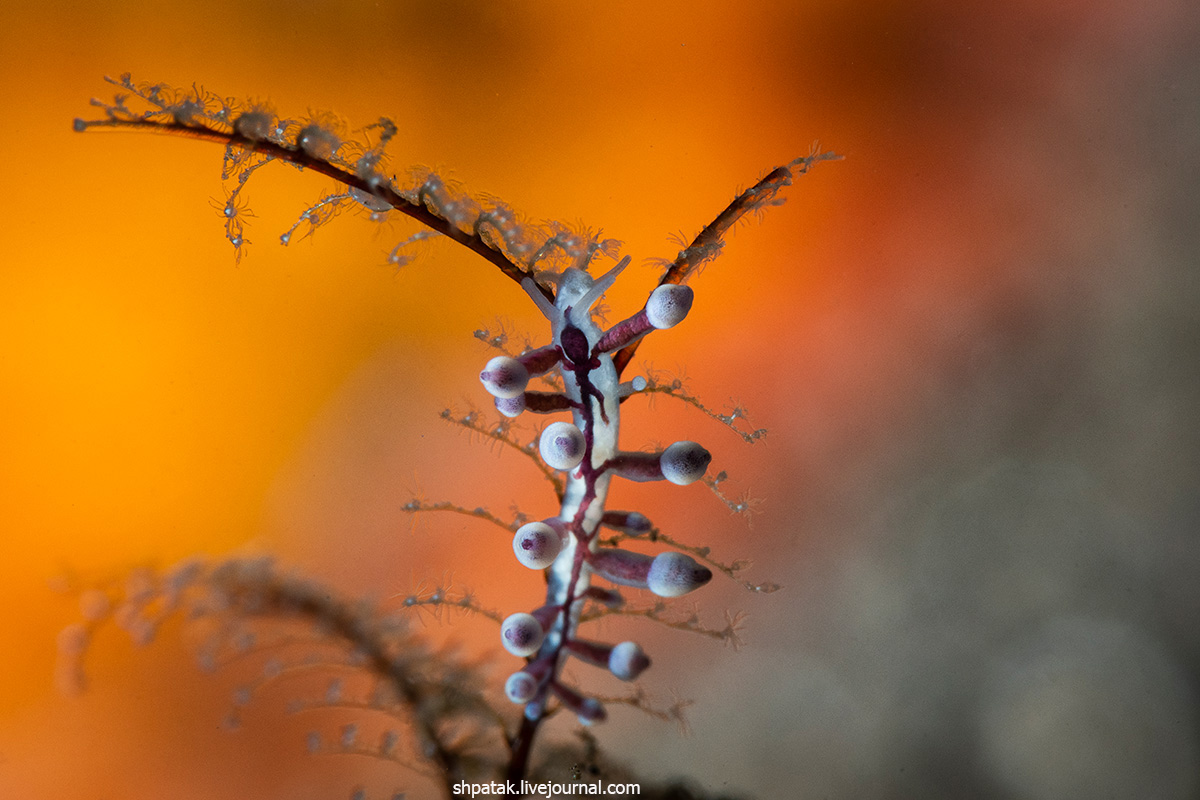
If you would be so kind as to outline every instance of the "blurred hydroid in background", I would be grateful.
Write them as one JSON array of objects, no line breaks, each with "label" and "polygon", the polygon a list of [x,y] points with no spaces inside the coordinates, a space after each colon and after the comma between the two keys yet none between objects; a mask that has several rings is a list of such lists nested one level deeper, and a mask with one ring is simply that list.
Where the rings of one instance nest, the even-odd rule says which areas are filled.
[{"label": "blurred hydroid in background", "polygon": [[[485,403],[475,378],[486,351],[470,334],[485,327],[544,336],[520,289],[471,254],[437,242],[397,274],[383,260],[396,237],[351,214],[284,250],[277,238],[328,184],[280,166],[260,172],[249,192],[251,249],[239,265],[222,233],[219,149],[197,142],[69,129],[111,73],[268,101],[285,114],[332,110],[358,128],[388,114],[402,129],[390,148],[396,167],[426,163],[536,219],[580,220],[624,241],[634,260],[674,254],[670,233],[693,234],[741,188],[820,141],[847,159],[802,178],[761,224],[739,228],[722,257],[693,282],[698,300],[686,327],[641,351],[654,368],[686,372],[691,390],[714,406],[742,404],[769,436],[752,446],[668,398],[628,413],[627,443],[703,438],[733,488],[763,499],[752,530],[697,486],[670,496],[620,492],[667,530],[786,588],[762,597],[717,580],[697,599],[702,617],[749,611],[742,651],[655,631],[648,690],[692,697],[690,738],[629,711],[596,730],[603,748],[649,778],[688,775],[706,789],[766,797],[1193,798],[1200,794],[1200,540],[1200,232],[1200,10],[1182,0],[969,6],[951,2],[667,3],[30,3],[19,0],[0,11],[0,149],[6,156],[0,207],[0,576],[0,797],[325,797],[419,783],[383,763],[306,756],[304,732],[338,722],[283,714],[289,696],[257,702],[238,731],[220,729],[235,683],[198,673],[180,635],[138,652],[116,634],[96,642],[85,696],[63,698],[54,687],[55,633],[78,612],[47,587],[61,574],[101,575],[196,554],[270,553],[351,593],[384,598],[430,580],[470,587],[491,607],[525,606],[540,592],[489,529],[402,512],[412,495],[549,514],[554,499],[525,464],[491,451],[437,419],[442,407]],[[428,630],[474,649],[494,636],[483,620],[461,619]],[[640,302],[629,279],[611,302],[616,320]]]}]

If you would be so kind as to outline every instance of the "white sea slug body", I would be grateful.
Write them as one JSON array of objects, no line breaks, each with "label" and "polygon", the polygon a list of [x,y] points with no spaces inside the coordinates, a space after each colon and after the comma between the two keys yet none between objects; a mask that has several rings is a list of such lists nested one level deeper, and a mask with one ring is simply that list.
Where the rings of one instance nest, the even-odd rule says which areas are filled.
[{"label": "white sea slug body", "polygon": [[[502,415],[571,411],[572,420],[551,422],[538,439],[538,453],[548,467],[565,473],[558,517],[524,524],[514,532],[513,548],[518,561],[529,568],[547,570],[546,604],[531,614],[512,614],[502,625],[502,639],[509,652],[529,658],[525,668],[511,676],[505,687],[508,698],[524,705],[526,717],[538,720],[551,693],[588,724],[605,718],[602,704],[563,685],[558,677],[562,657],[567,652],[626,681],[636,679],[651,663],[640,646],[632,642],[609,645],[580,640],[575,632],[585,597],[611,596],[621,603],[620,593],[590,587],[593,574],[622,586],[646,589],[662,597],[677,597],[705,584],[713,573],[684,554],[669,552],[653,556],[600,545],[597,529],[601,522],[636,535],[651,531],[650,521],[635,512],[615,512],[605,519],[606,492],[614,475],[633,481],[659,480],[685,486],[700,479],[708,468],[709,452],[694,442],[678,442],[659,452],[621,452],[618,446],[620,399],[647,387],[644,380],[622,385],[612,356],[650,332],[673,327],[686,317],[694,299],[690,287],[662,285],[652,293],[641,311],[603,331],[592,318],[591,310],[629,262],[628,257],[597,279],[580,269],[570,267],[554,278],[554,301],[529,277],[521,284],[551,324],[552,344],[515,357],[499,356],[488,362],[480,377]],[[557,367],[561,375],[561,394],[527,390],[528,379]]]}]

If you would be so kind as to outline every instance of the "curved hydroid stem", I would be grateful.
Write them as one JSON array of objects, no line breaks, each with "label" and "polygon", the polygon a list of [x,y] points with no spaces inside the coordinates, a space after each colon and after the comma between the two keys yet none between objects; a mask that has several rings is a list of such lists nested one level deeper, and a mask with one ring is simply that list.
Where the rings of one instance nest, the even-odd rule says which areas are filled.
[{"label": "curved hydroid stem", "polygon": [[[793,177],[806,172],[821,161],[839,160],[843,157],[831,152],[818,153],[815,147],[809,156],[798,158],[788,164],[776,168],[760,181],[736,197],[712,222],[705,226],[689,245],[678,253],[660,280],[659,285],[683,283],[700,266],[718,256],[724,244],[723,239],[726,232],[749,212],[759,212],[768,206],[781,204],[784,199],[777,197],[779,191],[791,184]],[[641,344],[639,339],[618,352],[613,359],[618,375],[622,374]]]},{"label": "curved hydroid stem", "polygon": [[389,185],[366,179],[326,160],[311,155],[301,148],[283,145],[264,139],[251,139],[234,130],[222,131],[199,124],[157,121],[146,119],[110,119],[89,121],[76,118],[73,129],[80,132],[100,128],[131,130],[183,137],[222,144],[290,163],[316,172],[367,195],[376,197],[423,225],[466,247],[499,268],[501,272],[519,284],[529,278],[543,295],[552,298],[552,293],[534,280],[532,271],[512,261],[502,252],[491,245],[476,231],[466,232],[450,221],[435,214],[423,205],[410,201]]}]

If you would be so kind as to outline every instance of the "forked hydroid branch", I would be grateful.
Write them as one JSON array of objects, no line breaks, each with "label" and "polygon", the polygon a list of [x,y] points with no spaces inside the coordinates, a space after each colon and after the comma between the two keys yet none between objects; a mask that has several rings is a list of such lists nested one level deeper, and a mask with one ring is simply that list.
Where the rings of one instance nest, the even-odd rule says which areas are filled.
[{"label": "forked hydroid branch", "polygon": [[[621,681],[635,681],[651,664],[651,655],[641,642],[598,642],[580,633],[581,623],[625,607],[627,591],[645,590],[660,598],[678,598],[704,586],[713,576],[712,566],[732,577],[738,567],[710,560],[706,548],[689,547],[649,554],[620,547],[629,538],[671,542],[642,512],[607,508],[614,481],[667,482],[672,490],[705,480],[714,489],[721,479],[705,479],[712,456],[699,442],[679,441],[654,451],[623,450],[619,442],[622,401],[654,387],[641,376],[622,382],[621,375],[646,337],[685,323],[694,302],[704,302],[685,281],[722,252],[725,234],[744,217],[784,202],[779,192],[816,164],[838,156],[816,151],[775,169],[738,196],[671,259],[641,308],[612,325],[601,325],[593,310],[623,274],[632,258],[619,255],[620,242],[556,223],[529,225],[498,200],[477,200],[456,190],[435,173],[415,171],[402,180],[389,170],[386,149],[399,127],[386,117],[350,137],[337,119],[319,114],[300,119],[282,118],[264,103],[237,103],[201,90],[178,92],[161,85],[136,85],[128,75],[112,81],[121,90],[112,101],[92,101],[106,113],[103,119],[75,122],[75,130],[116,129],[176,135],[220,144],[225,148],[224,177],[233,184],[219,210],[226,221],[226,234],[240,258],[247,245],[243,221],[250,213],[244,192],[250,178],[274,160],[332,177],[340,189],[314,202],[280,238],[285,246],[350,207],[381,221],[398,212],[424,227],[398,244],[387,257],[395,265],[408,262],[412,244],[436,234],[463,245],[512,278],[545,317],[550,331],[545,343],[518,353],[497,355],[485,363],[478,377],[505,422],[531,414],[551,416],[537,438],[536,455],[506,437],[507,426],[496,435],[559,474],[555,512],[514,526],[511,550],[520,564],[544,576],[545,598],[539,607],[503,610],[499,633],[502,646],[521,662],[503,684],[506,697],[523,708],[519,725],[505,732],[507,756],[501,773],[515,781],[525,776],[540,723],[561,709],[589,725],[606,719],[606,703],[563,676],[571,659],[610,673]],[[461,779],[462,763],[433,726],[422,734],[445,781]],[[457,511],[508,527],[487,511],[414,501],[406,510]],[[656,389],[680,397],[732,427],[745,413],[716,414],[685,393]],[[379,647],[367,653],[373,669],[386,674],[389,654]],[[597,276],[589,271],[597,259],[612,259]],[[737,431],[748,442],[763,434]],[[619,534],[602,540],[602,526]]]}]

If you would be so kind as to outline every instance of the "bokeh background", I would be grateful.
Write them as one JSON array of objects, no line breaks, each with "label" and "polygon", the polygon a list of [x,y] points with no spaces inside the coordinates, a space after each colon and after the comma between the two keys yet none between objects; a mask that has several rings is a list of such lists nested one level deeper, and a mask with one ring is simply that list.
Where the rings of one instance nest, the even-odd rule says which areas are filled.
[{"label": "bokeh background", "polygon": [[[733,490],[763,499],[751,529],[700,488],[622,487],[613,504],[642,509],[677,537],[756,564],[749,576],[787,587],[764,596],[718,580],[696,598],[706,621],[749,612],[741,651],[648,627],[630,628],[656,658],[647,689],[692,697],[691,734],[621,711],[598,733],[604,749],[648,779],[687,776],[708,791],[760,797],[1193,798],[1200,796],[1200,427],[1200,9],[1185,0],[964,4],[947,0],[708,3],[247,2],[15,3],[0,11],[0,534],[0,797],[113,798],[333,797],[423,785],[383,763],[304,755],[304,731],[334,723],[285,715],[286,691],[251,708],[240,731],[221,729],[237,677],[200,675],[179,635],[138,651],[115,632],[93,646],[88,693],[66,698],[54,687],[55,635],[78,611],[49,587],[65,570],[94,575],[201,554],[269,553],[350,593],[383,597],[449,579],[505,611],[534,605],[539,587],[513,563],[504,538],[480,525],[402,513],[412,495],[549,514],[552,497],[530,468],[443,424],[437,412],[482,402],[474,374],[488,354],[470,333],[502,322],[514,336],[545,334],[518,287],[443,242],[397,274],[383,256],[406,227],[381,231],[352,214],[286,250],[276,238],[328,184],[282,167],[254,178],[250,254],[237,265],[210,200],[222,198],[219,151],[206,143],[69,129],[110,73],[270,101],[287,115],[332,109],[356,127],[388,114],[400,122],[393,163],[443,167],[471,191],[497,195],[532,218],[586,222],[624,240],[635,260],[666,255],[764,171],[821,143],[847,156],[802,178],[761,224],[739,228],[722,257],[696,280],[697,306],[686,324],[642,348],[656,368],[686,373],[693,391],[717,408],[740,402],[769,436],[754,446],[671,400],[627,404],[626,446],[691,437],[711,447]],[[610,298],[616,316],[635,307],[657,273],[641,265]],[[428,631],[471,647],[493,635],[484,621],[464,619]]]}]

